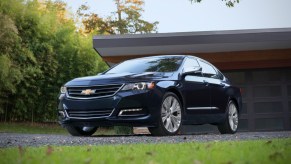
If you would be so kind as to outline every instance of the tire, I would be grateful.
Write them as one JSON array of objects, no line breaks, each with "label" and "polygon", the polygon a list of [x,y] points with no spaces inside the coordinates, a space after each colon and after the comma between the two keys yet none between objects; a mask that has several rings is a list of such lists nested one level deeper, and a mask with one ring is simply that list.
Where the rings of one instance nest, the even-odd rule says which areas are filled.
[{"label": "tire", "polygon": [[223,123],[218,125],[218,130],[219,130],[221,134],[233,134],[237,132],[239,120],[238,119],[238,112],[236,104],[231,100],[230,100],[227,107],[227,114],[226,118]]},{"label": "tire", "polygon": [[148,128],[151,134],[155,136],[175,135],[179,133],[181,127],[182,113],[182,107],[181,103],[179,99],[175,94],[171,92],[168,92],[164,95],[163,100],[160,109],[157,127],[150,127]]},{"label": "tire", "polygon": [[69,125],[65,127],[69,133],[73,136],[90,136],[95,133],[98,128],[99,127],[81,127],[71,126]]}]

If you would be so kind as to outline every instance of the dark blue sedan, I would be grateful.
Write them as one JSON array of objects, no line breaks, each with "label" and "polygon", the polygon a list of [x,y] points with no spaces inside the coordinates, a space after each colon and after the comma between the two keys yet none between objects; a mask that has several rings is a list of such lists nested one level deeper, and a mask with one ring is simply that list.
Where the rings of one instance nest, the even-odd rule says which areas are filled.
[{"label": "dark blue sedan", "polygon": [[149,131],[154,135],[174,135],[178,133],[182,125],[212,124],[217,126],[221,133],[236,133],[238,126],[238,115],[242,107],[242,101],[240,89],[231,85],[229,81],[216,67],[204,60],[197,57],[178,55],[169,55],[165,56],[157,56],[134,59],[125,61],[106,71],[96,76],[92,76],[73,79],[65,84],[61,89],[61,93],[59,99],[58,111],[60,124],[67,129],[70,134],[74,136],[87,136],[91,135],[101,126],[115,126],[148,127]]}]

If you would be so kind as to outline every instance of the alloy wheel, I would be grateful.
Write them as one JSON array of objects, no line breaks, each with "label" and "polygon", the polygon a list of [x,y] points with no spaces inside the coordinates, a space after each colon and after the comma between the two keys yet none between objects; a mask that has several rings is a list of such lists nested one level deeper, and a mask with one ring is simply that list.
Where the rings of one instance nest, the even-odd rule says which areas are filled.
[{"label": "alloy wheel", "polygon": [[162,107],[161,114],[162,120],[162,124],[163,122],[164,127],[167,131],[172,133],[177,131],[179,128],[181,124],[181,107],[177,99],[173,96],[168,96],[163,102]]},{"label": "alloy wheel", "polygon": [[229,124],[232,131],[236,131],[238,126],[238,112],[236,107],[235,104],[231,103],[229,105],[229,115],[228,113]]}]

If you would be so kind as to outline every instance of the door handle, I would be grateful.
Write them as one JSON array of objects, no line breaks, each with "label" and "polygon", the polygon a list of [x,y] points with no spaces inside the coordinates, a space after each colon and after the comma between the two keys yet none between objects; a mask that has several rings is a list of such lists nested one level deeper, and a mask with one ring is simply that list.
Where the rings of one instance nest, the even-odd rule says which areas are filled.
[{"label": "door handle", "polygon": [[204,80],[203,81],[204,85],[208,86],[209,85],[208,81]]}]

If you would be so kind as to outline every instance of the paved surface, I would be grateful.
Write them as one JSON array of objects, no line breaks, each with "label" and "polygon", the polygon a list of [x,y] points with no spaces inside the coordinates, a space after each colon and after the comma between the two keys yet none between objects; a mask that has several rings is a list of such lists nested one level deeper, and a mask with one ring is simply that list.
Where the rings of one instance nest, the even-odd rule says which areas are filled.
[{"label": "paved surface", "polygon": [[147,135],[120,136],[103,136],[81,137],[75,137],[68,135],[59,135],[37,134],[28,134],[6,133],[0,133],[0,148],[6,147],[21,146],[31,146],[54,145],[94,145],[117,144],[123,144],[146,143],[168,143],[191,142],[198,142],[215,141],[238,140],[246,140],[263,139],[286,138],[291,138],[291,131],[285,131],[281,132],[247,132],[239,133],[232,135],[208,134],[182,135],[162,137],[155,137]]}]

